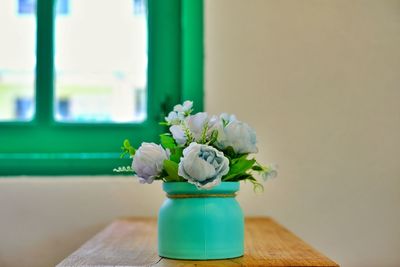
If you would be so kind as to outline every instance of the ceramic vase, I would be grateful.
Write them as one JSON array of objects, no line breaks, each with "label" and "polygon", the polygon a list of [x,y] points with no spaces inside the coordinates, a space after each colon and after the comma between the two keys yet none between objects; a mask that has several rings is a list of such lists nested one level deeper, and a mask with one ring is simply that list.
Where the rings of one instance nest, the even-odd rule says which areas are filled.
[{"label": "ceramic vase", "polygon": [[201,190],[189,183],[185,182],[172,182],[170,183],[163,183],[163,190],[166,192],[167,196],[159,211],[158,222],[158,249],[159,255],[166,258],[199,260],[220,259],[234,258],[242,256],[244,252],[244,217],[240,206],[235,197],[236,192],[239,190],[239,182],[223,182],[219,185],[209,190]]}]

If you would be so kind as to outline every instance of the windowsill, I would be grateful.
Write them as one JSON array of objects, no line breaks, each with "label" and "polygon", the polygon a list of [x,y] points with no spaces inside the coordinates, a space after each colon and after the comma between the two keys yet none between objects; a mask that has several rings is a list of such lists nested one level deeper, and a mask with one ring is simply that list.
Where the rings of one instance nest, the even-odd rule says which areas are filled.
[{"label": "windowsill", "polygon": [[0,153],[0,175],[3,176],[28,175],[42,175],[46,176],[55,175],[113,175],[113,169],[119,166],[126,166],[130,165],[130,159],[120,159],[119,153]]}]

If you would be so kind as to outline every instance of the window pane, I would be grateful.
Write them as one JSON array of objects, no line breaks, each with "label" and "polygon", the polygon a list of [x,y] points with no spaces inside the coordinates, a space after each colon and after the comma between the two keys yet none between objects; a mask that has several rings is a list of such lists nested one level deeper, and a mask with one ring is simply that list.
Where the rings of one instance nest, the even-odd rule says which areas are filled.
[{"label": "window pane", "polygon": [[70,122],[140,122],[146,118],[147,86],[147,30],[146,7],[144,0],[69,0],[65,12],[56,16],[56,44],[55,55],[56,81],[55,116],[57,121]]},{"label": "window pane", "polygon": [[36,61],[35,51],[36,33],[36,24],[35,15],[36,5],[34,0],[1,0],[0,3],[0,98],[0,121],[26,121],[32,119],[34,111],[34,72]]}]

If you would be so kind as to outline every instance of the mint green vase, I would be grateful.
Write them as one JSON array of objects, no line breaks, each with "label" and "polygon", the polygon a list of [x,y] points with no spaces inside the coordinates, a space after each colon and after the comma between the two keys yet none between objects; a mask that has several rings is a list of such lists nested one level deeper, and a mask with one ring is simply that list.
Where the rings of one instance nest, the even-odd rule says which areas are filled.
[{"label": "mint green vase", "polygon": [[167,194],[167,198],[164,202],[159,211],[158,222],[158,251],[160,256],[170,258],[200,260],[233,258],[242,256],[244,252],[244,219],[242,211],[238,203],[235,198],[235,194],[239,189],[239,182],[223,182],[210,190],[199,190],[193,185],[186,182],[174,182],[172,183],[163,183],[163,189]]}]

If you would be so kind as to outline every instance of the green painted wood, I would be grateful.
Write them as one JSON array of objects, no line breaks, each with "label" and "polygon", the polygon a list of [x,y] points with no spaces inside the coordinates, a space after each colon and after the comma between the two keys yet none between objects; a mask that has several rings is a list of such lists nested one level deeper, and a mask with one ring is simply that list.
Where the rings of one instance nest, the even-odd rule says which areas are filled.
[{"label": "green painted wood", "polygon": [[26,173],[30,175],[85,175],[108,174],[114,167],[122,165],[130,165],[130,159],[119,159],[119,153],[17,153],[7,154],[1,153],[0,156],[1,168],[1,172],[7,173],[7,177],[12,177]]},{"label": "green painted wood", "polygon": [[37,58],[35,88],[35,110],[34,121],[38,123],[41,126],[47,126],[53,119],[53,99],[54,95],[53,91],[54,71],[53,65],[54,59],[54,18],[55,14],[54,1],[37,0],[36,12],[37,14],[37,32],[36,36],[37,40],[36,51]]},{"label": "green painted wood", "polygon": [[[142,141],[152,142],[158,142],[159,134],[166,130],[157,123],[162,120],[166,112],[183,99],[191,99],[195,101],[196,110],[200,111],[203,107],[202,92],[203,83],[202,78],[203,73],[202,66],[198,60],[202,58],[202,52],[199,48],[191,50],[190,46],[195,45],[195,41],[188,42],[189,37],[183,39],[184,31],[197,31],[200,27],[195,23],[190,23],[190,16],[181,13],[190,10],[194,20],[202,18],[202,0],[193,0],[194,8],[182,8],[183,0],[171,0],[167,1],[153,0],[148,0],[148,27],[149,31],[148,80],[148,116],[145,122],[138,124],[126,124],[94,123],[88,124],[55,122],[53,109],[54,67],[54,0],[37,0],[37,44],[36,113],[32,122],[12,122],[0,123],[0,176],[11,175],[26,175],[113,174],[112,169],[117,166],[129,164],[129,160],[120,160],[118,156],[123,139],[128,138],[134,146],[138,146]],[[185,22],[186,27],[182,28],[182,17],[186,17]],[[196,62],[191,57],[197,58],[197,64],[192,66],[189,62]],[[73,155],[73,157],[64,157],[59,155]],[[201,56],[192,54],[201,52]],[[185,86],[190,80],[191,86]],[[183,71],[184,67],[191,70]],[[181,48],[185,47],[186,54]],[[201,7],[197,10],[194,6]],[[196,39],[202,43],[202,39]]]},{"label": "green painted wood", "polygon": [[182,26],[183,30],[182,37],[182,51],[183,55],[182,62],[182,96],[183,100],[192,99],[190,100],[195,100],[195,111],[202,111],[204,108],[204,94],[203,90],[204,86],[203,84],[204,76],[204,25],[204,4],[202,0],[182,0]]}]

